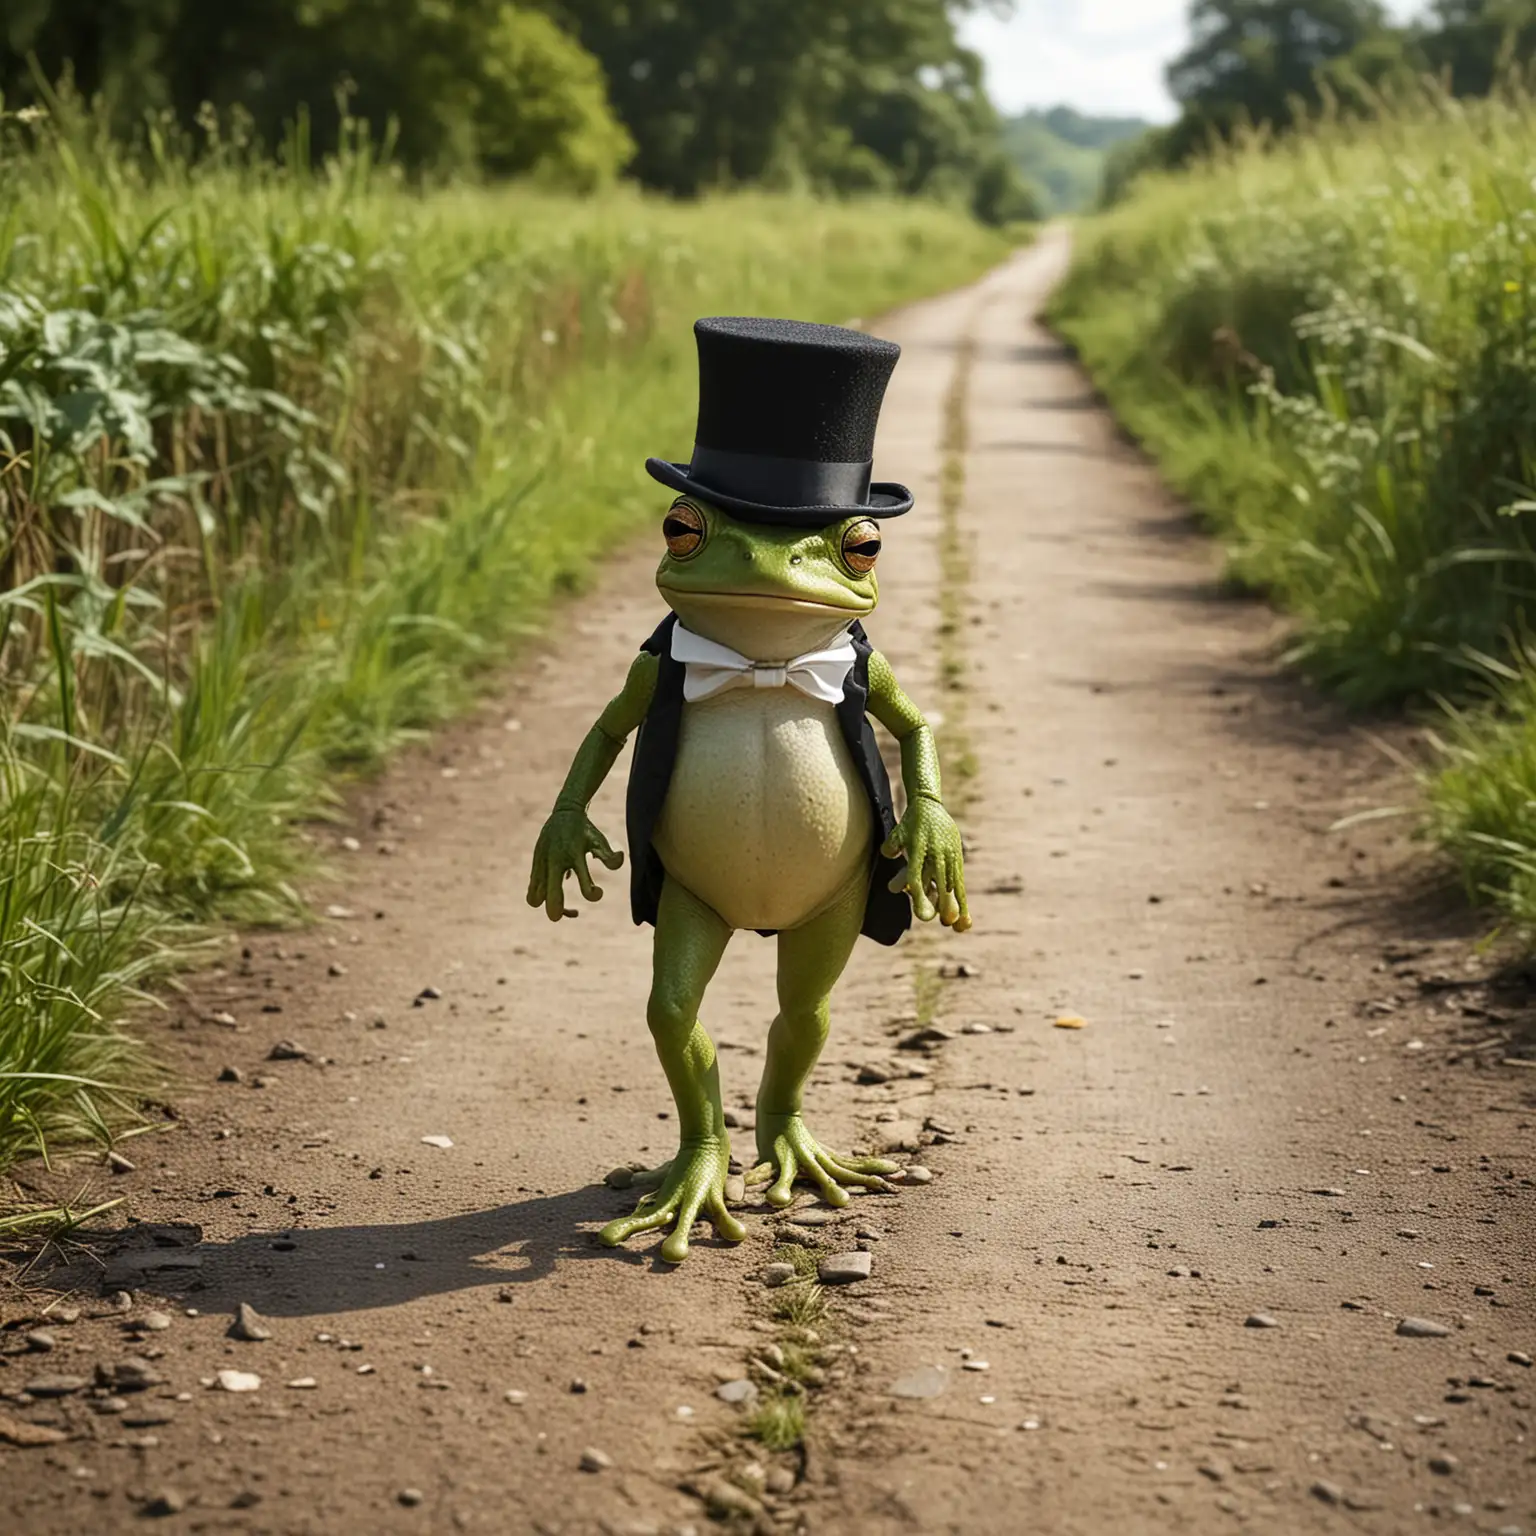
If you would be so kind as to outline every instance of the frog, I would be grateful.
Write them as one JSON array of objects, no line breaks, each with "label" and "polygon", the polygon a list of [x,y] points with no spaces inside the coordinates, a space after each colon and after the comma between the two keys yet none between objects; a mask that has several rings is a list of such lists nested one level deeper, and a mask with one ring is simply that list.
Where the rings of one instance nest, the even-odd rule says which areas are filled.
[{"label": "frog", "polygon": [[[756,1097],[755,1154],[743,1180],[780,1209],[807,1183],[829,1207],[845,1207],[853,1190],[891,1192],[895,1161],[833,1150],[811,1131],[804,1114],[805,1086],[829,1036],[832,993],[861,935],[894,944],[915,918],[963,933],[970,929],[961,832],[943,801],[940,757],[933,729],[862,627],[877,606],[882,513],[906,509],[890,490],[871,494],[866,479],[809,459],[798,489],[770,464],[774,501],[752,500],[755,455],[729,451],[714,461],[697,446],[690,466],[651,461],[653,474],[680,489],[662,518],[663,551],[654,582],[669,612],[585,737],[535,845],[526,900],[557,922],[577,915],[565,898],[570,877],[587,903],[604,896],[588,861],[618,872],[625,858],[591,819],[588,807],[632,736],[636,738],[627,815],[634,917],[654,924],[652,979],[645,1017],[675,1103],[679,1150],[659,1167],[626,1171],[640,1203],[597,1233],[608,1247],[666,1228],[658,1253],[667,1265],[683,1263],[701,1217],[728,1243],[747,1235],[725,1197],[732,1157],[715,1046],[699,1017],[707,989],[734,934],[761,933],[777,943],[777,1002]],[[905,805],[898,819],[871,720],[898,745]],[[693,472],[702,456],[717,472],[708,480]],[[813,334],[807,348],[847,346]]]}]

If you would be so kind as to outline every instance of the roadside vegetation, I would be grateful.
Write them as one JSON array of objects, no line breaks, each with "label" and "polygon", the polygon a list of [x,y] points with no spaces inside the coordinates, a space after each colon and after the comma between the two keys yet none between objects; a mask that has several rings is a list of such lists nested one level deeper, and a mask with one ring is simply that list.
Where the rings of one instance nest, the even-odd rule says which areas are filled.
[{"label": "roadside vegetation", "polygon": [[1443,755],[1427,775],[1427,828],[1460,865],[1470,889],[1526,928],[1536,927],[1536,470],[1536,101],[1518,85],[1474,101],[1422,84],[1363,115],[1325,117],[1278,140],[1250,133],[1179,174],[1142,176],[1127,200],[1082,229],[1073,270],[1052,311],[1123,419],[1226,541],[1234,578],[1271,594],[1296,616],[1292,660],[1354,707],[1429,700],[1444,703]]},{"label": "roadside vegetation", "polygon": [[132,151],[56,109],[0,119],[0,1168],[61,1138],[109,1141],[133,1120],[149,1078],[144,1055],[121,1024],[206,938],[211,920],[289,921],[303,908],[294,881],[308,866],[295,825],[328,814],[339,783],[466,703],[478,674],[538,626],[545,601],[582,583],[590,560],[656,513],[655,493],[640,468],[648,452],[688,453],[694,419],[693,317],[722,309],[845,321],[975,276],[1007,246],[961,210],[921,201],[841,203],[751,192],[672,204],[621,188],[581,200],[525,188],[410,189],[358,128],[341,132],[338,151],[312,164],[296,131],[279,163],[240,147],[209,117],[193,143],[166,129]]}]

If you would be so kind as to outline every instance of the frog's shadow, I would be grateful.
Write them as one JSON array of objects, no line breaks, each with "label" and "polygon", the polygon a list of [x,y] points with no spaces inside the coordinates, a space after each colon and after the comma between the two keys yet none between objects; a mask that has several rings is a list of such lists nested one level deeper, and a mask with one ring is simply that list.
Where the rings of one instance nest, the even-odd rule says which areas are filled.
[{"label": "frog's shadow", "polygon": [[[425,1220],[253,1231],[227,1240],[207,1239],[188,1251],[198,1261],[195,1269],[166,1268],[145,1274],[142,1288],[203,1311],[230,1311],[243,1300],[270,1317],[328,1316],[394,1306],[431,1296],[513,1288],[550,1277],[561,1264],[597,1259],[632,1270],[672,1271],[656,1252],[665,1232],[634,1239],[631,1246],[610,1249],[597,1243],[596,1227],[633,1209],[633,1198],[594,1185],[566,1192],[540,1195],[488,1209]],[[712,1250],[733,1247],[703,1233],[693,1244],[692,1262],[719,1262]],[[53,1286],[83,1279],[76,1265],[74,1274],[49,1276]]]}]

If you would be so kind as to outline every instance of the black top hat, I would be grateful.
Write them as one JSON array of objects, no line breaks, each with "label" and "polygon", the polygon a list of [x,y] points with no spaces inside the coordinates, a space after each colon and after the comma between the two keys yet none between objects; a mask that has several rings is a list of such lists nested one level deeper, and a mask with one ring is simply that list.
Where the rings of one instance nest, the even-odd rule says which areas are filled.
[{"label": "black top hat", "polygon": [[700,319],[695,325],[700,371],[698,426],[691,464],[648,458],[646,469],[657,480],[679,492],[691,493],[753,522],[816,528],[860,512],[881,519],[910,511],[914,497],[904,485],[871,482],[874,439],[884,392],[901,350],[897,344],[846,328],[786,320],[723,317]]}]

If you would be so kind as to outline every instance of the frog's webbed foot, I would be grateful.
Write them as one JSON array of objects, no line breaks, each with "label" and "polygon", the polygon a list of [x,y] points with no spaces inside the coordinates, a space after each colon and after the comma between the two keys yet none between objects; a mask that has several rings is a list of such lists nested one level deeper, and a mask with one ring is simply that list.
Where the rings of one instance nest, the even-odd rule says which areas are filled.
[{"label": "frog's webbed foot", "polygon": [[759,1114],[758,1134],[759,1164],[746,1175],[748,1185],[770,1183],[765,1197],[772,1206],[787,1206],[792,1200],[792,1186],[798,1176],[817,1185],[822,1199],[831,1206],[840,1207],[848,1203],[847,1187],[860,1187],[885,1192],[895,1192],[883,1176],[898,1171],[899,1164],[873,1157],[860,1158],[828,1151],[811,1135],[798,1114],[776,1116]]},{"label": "frog's webbed foot", "polygon": [[633,1182],[637,1187],[652,1183],[652,1190],[641,1198],[633,1215],[612,1221],[598,1233],[599,1241],[608,1246],[617,1246],[636,1234],[669,1226],[675,1228],[661,1245],[660,1256],[669,1263],[681,1263],[689,1251],[689,1236],[694,1223],[702,1215],[711,1222],[718,1237],[737,1243],[746,1237],[746,1228],[726,1209],[725,1184],[729,1162],[729,1143],[723,1139],[685,1145],[673,1160],[657,1169],[637,1173]]}]

